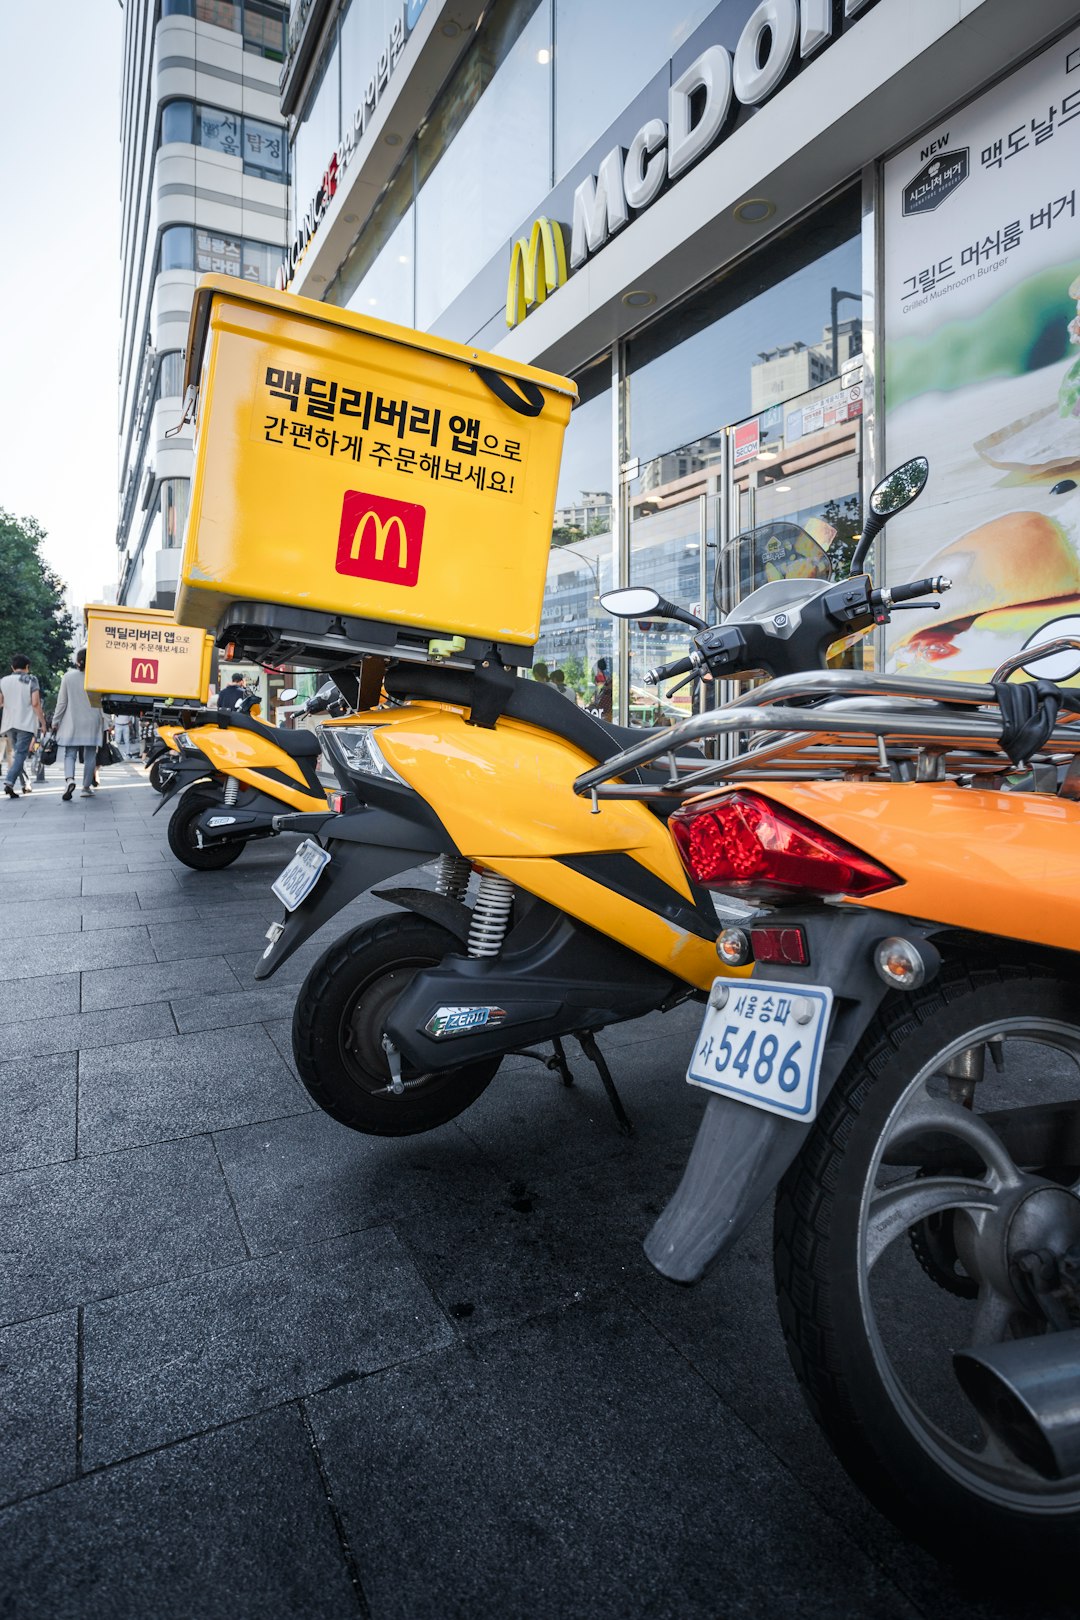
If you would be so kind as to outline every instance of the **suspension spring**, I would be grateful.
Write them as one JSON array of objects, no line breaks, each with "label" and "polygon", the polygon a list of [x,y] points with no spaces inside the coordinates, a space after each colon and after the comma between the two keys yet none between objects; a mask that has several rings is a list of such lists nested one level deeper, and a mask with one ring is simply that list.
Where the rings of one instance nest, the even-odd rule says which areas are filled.
[{"label": "suspension spring", "polygon": [[513,902],[513,886],[508,878],[487,870],[481,870],[477,899],[473,908],[468,939],[468,955],[473,958],[496,956],[500,951],[507,929]]},{"label": "suspension spring", "polygon": [[225,805],[232,806],[236,804],[239,795],[240,787],[239,781],[236,777],[228,776],[225,783],[223,801]]},{"label": "suspension spring", "polygon": [[463,856],[452,854],[443,854],[437,858],[435,873],[435,889],[438,894],[454,900],[463,900],[470,880],[472,868],[470,862]]}]

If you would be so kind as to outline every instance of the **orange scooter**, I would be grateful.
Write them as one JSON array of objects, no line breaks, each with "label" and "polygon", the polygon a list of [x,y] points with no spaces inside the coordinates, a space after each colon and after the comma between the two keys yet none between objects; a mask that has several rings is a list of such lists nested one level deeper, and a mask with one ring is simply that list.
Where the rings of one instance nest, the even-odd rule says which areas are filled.
[{"label": "orange scooter", "polygon": [[[748,980],[716,979],[687,1076],[710,1096],[682,1183],[645,1242],[648,1259],[673,1281],[694,1282],[776,1192],[774,1267],[781,1319],[792,1365],[811,1409],[844,1467],[882,1511],[943,1555],[1020,1566],[1036,1577],[1074,1567],[1080,1529],[1080,801],[1080,696],[1043,683],[1005,684],[1018,658],[987,685],[834,672],[805,680],[802,696],[818,705],[792,714],[793,681],[773,681],[730,707],[672,729],[675,746],[708,732],[753,732],[753,747],[714,767],[714,785],[676,810],[669,823],[690,880],[753,908],[717,938],[720,963],[752,967]],[[577,791],[600,796],[631,766],[647,763],[644,744],[579,777]],[[1057,642],[1021,656],[1025,664],[1078,643]]]}]

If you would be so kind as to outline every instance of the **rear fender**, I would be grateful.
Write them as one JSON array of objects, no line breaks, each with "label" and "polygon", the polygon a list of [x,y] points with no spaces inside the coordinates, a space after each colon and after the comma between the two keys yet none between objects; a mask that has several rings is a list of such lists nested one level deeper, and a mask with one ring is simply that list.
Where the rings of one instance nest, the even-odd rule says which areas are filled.
[{"label": "rear fender", "polygon": [[[643,1243],[646,1257],[663,1276],[680,1283],[694,1283],[734,1243],[765,1204],[813,1131],[815,1125],[784,1118],[729,1097],[711,1094],[680,1185]],[[828,984],[834,991],[833,1013],[818,1084],[819,1111],[888,991],[873,965],[874,948],[883,939],[897,934],[916,943],[933,974],[941,963],[923,928],[904,917],[848,907],[827,907],[814,912],[784,912],[784,921],[803,926],[811,958],[807,967],[764,967],[760,977],[798,984]]]},{"label": "rear fender", "polygon": [[331,860],[309,897],[271,931],[276,933],[264,951],[254,975],[258,981],[269,977],[307,940],[354,898],[377,884],[454,848],[432,814],[430,826],[422,826],[390,811],[365,807],[333,817],[320,841],[330,852]]},{"label": "rear fender", "polygon": [[152,814],[156,816],[162,808],[180,792],[199,781],[214,781],[214,771],[208,760],[202,755],[196,756],[181,755],[179,763],[169,781],[164,785],[160,800]]}]

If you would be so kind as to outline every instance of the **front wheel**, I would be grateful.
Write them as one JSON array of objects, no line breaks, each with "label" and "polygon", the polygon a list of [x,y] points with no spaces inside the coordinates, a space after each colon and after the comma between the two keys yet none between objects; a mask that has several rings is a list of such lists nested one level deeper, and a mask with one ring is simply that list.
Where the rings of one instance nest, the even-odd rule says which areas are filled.
[{"label": "front wheel", "polygon": [[369,1135],[404,1136],[430,1130],[456,1117],[478,1097],[494,1077],[502,1058],[495,1056],[436,1073],[419,1074],[403,1066],[404,1093],[396,1094],[391,1090],[389,1065],[380,1040],[391,1007],[415,973],[462,949],[461,942],[442,927],[406,911],[366,923],[332,945],[310,971],[297,1000],[293,1022],[293,1049],[301,1080],[319,1107],[341,1123]]},{"label": "front wheel", "polygon": [[[1052,1479],[1021,1458],[969,1403],[954,1370],[953,1353],[964,1348],[1050,1334],[1075,1319],[1080,1302],[1071,1279],[1080,1250],[1080,1025],[1076,984],[1037,967],[952,964],[932,986],[886,1002],[828,1099],[806,1147],[784,1179],[776,1201],[774,1262],[778,1301],[789,1355],[807,1401],[842,1464],[876,1505],[903,1528],[946,1557],[1008,1562],[1051,1573],[1080,1542],[1080,1476]],[[1033,1282],[1032,1255],[1044,1280],[1052,1268],[1061,1290],[1040,1292]]]},{"label": "front wheel", "polygon": [[160,794],[164,792],[175,771],[175,767],[170,761],[166,754],[153,761],[149,768],[148,776],[150,784],[154,791]]},{"label": "front wheel", "polygon": [[168,825],[168,840],[171,851],[183,864],[196,871],[219,870],[235,861],[243,851],[244,840],[215,841],[200,848],[196,838],[195,822],[206,810],[221,806],[223,802],[221,794],[197,785],[187,789],[181,796]]}]

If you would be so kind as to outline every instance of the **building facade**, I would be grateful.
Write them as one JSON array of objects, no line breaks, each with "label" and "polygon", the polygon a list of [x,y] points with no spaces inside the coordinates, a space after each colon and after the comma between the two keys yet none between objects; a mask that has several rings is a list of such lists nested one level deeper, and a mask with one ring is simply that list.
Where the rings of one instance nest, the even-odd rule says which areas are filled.
[{"label": "building facade", "polygon": [[1071,619],[1080,630],[1080,323],[1080,233],[1074,180],[1080,148],[1080,16],[1073,0],[832,0],[529,0],[304,0],[294,9],[281,89],[291,137],[293,214],[281,282],[295,292],[432,331],[573,376],[581,397],[566,433],[539,656],[587,693],[598,658],[611,661],[620,719],[657,717],[643,671],[683,649],[683,632],[608,620],[596,599],[611,584],[645,584],[708,613],[762,579],[796,524],[843,566],[871,487],[889,464],[925,452],[931,480],[918,506],[892,523],[873,563],[882,580],[953,572],[956,612],[899,615],[892,640],[865,653],[892,666],[972,677]]},{"label": "building facade", "polygon": [[278,101],[278,82],[284,53],[286,8],[272,0],[126,0],[121,134],[122,192],[122,330],[120,355],[118,572],[117,601],[169,609],[174,603],[192,467],[191,430],[173,433],[182,411],[183,354],[194,287],[202,274],[216,270],[272,285],[280,263],[287,228],[288,152]]}]

